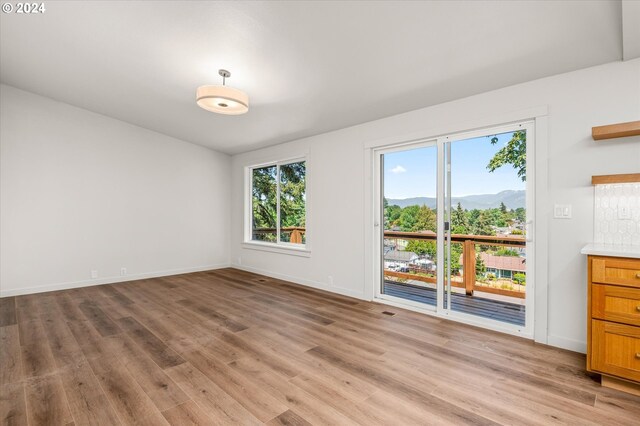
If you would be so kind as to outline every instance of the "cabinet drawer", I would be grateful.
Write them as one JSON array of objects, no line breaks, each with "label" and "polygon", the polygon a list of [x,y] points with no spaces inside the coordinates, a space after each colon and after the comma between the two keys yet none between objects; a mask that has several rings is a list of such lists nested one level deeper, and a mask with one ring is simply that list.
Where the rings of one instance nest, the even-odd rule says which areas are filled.
[{"label": "cabinet drawer", "polygon": [[619,324],[596,320],[592,320],[591,363],[591,369],[598,372],[605,373],[635,381],[640,382],[640,327]]},{"label": "cabinet drawer", "polygon": [[591,314],[593,318],[623,323],[631,325],[640,326],[640,289],[617,286],[598,284],[593,284],[592,289]]},{"label": "cabinet drawer", "polygon": [[640,288],[640,260],[594,257],[592,260],[592,269],[591,274],[592,282],[621,285],[631,287]]}]

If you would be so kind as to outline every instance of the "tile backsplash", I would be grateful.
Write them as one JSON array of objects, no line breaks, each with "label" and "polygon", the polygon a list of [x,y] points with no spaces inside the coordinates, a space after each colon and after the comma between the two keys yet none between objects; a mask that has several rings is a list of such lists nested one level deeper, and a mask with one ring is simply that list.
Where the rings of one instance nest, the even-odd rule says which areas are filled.
[{"label": "tile backsplash", "polygon": [[595,218],[594,242],[619,245],[640,245],[640,183],[621,183],[617,184],[611,184],[595,185]]}]

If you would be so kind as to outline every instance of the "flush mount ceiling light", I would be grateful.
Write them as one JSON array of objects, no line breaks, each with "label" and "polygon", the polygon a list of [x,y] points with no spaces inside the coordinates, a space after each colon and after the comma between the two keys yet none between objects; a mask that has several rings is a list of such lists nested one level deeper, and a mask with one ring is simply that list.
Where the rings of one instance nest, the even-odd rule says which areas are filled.
[{"label": "flush mount ceiling light", "polygon": [[231,115],[245,114],[248,110],[249,102],[247,94],[240,90],[231,87],[225,86],[225,82],[226,78],[230,77],[230,72],[220,68],[219,75],[223,77],[223,86],[211,85],[200,86],[197,90],[196,97],[197,105],[206,110],[217,113]]}]

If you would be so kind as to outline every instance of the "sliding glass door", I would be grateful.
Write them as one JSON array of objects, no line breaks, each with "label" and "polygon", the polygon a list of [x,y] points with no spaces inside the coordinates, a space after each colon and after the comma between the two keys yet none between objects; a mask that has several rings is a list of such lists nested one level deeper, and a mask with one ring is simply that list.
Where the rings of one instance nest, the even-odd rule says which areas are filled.
[{"label": "sliding glass door", "polygon": [[533,132],[530,122],[441,137],[434,140],[386,148],[376,154],[379,185],[379,214],[382,225],[379,240],[381,247],[378,263],[380,282],[376,295],[380,300],[415,308],[482,326],[526,335],[531,333],[533,318],[532,241],[530,236],[532,220],[532,168],[526,168],[532,157]]},{"label": "sliding glass door", "polygon": [[383,294],[426,305],[435,307],[437,303],[437,227],[438,219],[436,207],[437,197],[438,148],[435,140],[388,151],[381,154],[382,190],[382,220],[384,232],[382,240],[382,275],[381,290]]}]

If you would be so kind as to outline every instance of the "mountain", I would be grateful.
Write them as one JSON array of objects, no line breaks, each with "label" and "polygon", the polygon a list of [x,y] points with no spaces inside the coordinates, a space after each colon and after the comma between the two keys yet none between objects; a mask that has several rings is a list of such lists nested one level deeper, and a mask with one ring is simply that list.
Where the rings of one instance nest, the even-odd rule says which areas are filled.
[{"label": "mountain", "polygon": [[[469,210],[477,209],[481,210],[499,207],[501,202],[509,209],[514,209],[526,206],[526,190],[507,190],[494,194],[471,195],[459,197],[452,197],[452,206],[456,207],[459,201],[463,208]],[[426,205],[432,209],[436,207],[436,199],[431,197],[415,197],[404,199],[387,199],[388,205],[397,205],[403,208],[412,205]]]}]

